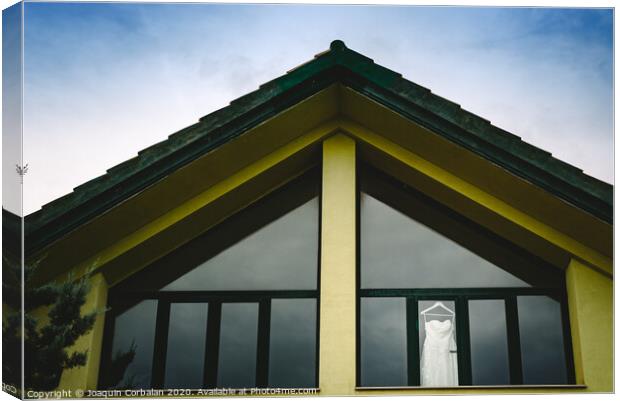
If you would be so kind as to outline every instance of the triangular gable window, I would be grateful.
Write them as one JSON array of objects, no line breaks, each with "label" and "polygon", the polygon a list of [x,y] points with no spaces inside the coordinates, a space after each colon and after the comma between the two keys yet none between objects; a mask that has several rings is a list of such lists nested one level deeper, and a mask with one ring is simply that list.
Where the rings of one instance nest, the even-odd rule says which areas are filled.
[{"label": "triangular gable window", "polygon": [[439,288],[484,287],[530,287],[528,283],[477,255],[464,247],[411,218],[366,193],[362,193],[360,201],[361,225],[361,288]]},{"label": "triangular gable window", "polygon": [[359,309],[360,327],[358,384],[363,387],[399,387],[403,386],[448,387],[467,385],[562,384],[574,382],[568,320],[563,276],[559,270],[419,192],[370,167],[364,166],[361,170],[359,201],[360,259]]},{"label": "triangular gable window", "polygon": [[319,184],[317,171],[312,171],[270,194],[121,283],[111,291],[110,306],[100,383],[101,388],[159,388],[194,389],[209,388],[300,387],[316,387],[319,235]]},{"label": "triangular gable window", "polygon": [[318,223],[318,196],[310,200],[290,211],[204,262],[194,269],[161,289],[165,291],[209,290],[258,290],[317,289]]}]

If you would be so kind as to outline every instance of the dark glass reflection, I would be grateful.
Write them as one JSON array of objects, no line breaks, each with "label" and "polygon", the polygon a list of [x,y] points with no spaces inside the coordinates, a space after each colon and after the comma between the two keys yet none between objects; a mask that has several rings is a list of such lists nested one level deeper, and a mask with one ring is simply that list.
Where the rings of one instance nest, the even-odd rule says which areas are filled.
[{"label": "dark glass reflection", "polygon": [[203,388],[203,376],[208,307],[206,303],[171,303],[165,377],[164,387],[169,389],[180,388],[184,389],[191,388]]},{"label": "dark glass reflection", "polygon": [[[123,389],[134,388],[151,388],[151,373],[154,344],[157,301],[153,300],[144,300],[116,317],[114,329],[114,338],[112,348],[112,360],[106,373],[107,379],[106,387]],[[128,364],[122,361],[130,362]]]},{"label": "dark glass reflection", "polygon": [[520,340],[521,346],[524,384],[567,384],[567,378],[560,304],[548,296],[519,296],[517,300],[518,307]]},{"label": "dark glass reflection", "polygon": [[506,271],[480,257],[447,238],[439,234],[369,195],[362,193],[360,201],[361,225],[361,288],[452,288],[475,287],[529,287],[529,285]]},{"label": "dark glass reflection", "polygon": [[360,314],[361,320],[361,386],[407,386],[407,368],[406,315],[406,305],[405,298],[362,298]]},{"label": "dark glass reflection", "polygon": [[317,284],[318,226],[318,198],[314,198],[245,238],[166,286],[163,290],[261,290],[284,289],[315,289]]},{"label": "dark glass reflection", "polygon": [[506,325],[505,304],[503,300],[470,300],[469,305],[469,317],[471,349],[472,385],[489,385],[510,384],[510,374],[509,367]]},{"label": "dark glass reflection", "polygon": [[283,388],[307,388],[316,386],[315,378],[316,338],[316,299],[273,299],[271,305],[271,313],[269,367],[269,386]]},{"label": "dark glass reflection", "polygon": [[235,388],[241,388],[254,387],[256,382],[256,362],[258,319],[258,303],[224,303],[222,307],[217,383],[218,387]]}]

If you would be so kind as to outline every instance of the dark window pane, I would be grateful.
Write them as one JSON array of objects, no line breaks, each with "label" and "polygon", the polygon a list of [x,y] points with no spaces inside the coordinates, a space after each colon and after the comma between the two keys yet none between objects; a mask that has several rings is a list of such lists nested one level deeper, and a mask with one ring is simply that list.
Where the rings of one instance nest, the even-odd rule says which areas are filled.
[{"label": "dark window pane", "polygon": [[361,386],[407,386],[407,375],[406,308],[405,298],[361,298]]},{"label": "dark window pane", "polygon": [[171,303],[165,378],[165,388],[203,388],[203,376],[208,307],[206,303]]},{"label": "dark window pane", "polygon": [[529,285],[506,271],[471,252],[465,248],[374,198],[362,192],[360,201],[361,213],[361,288],[451,288],[474,287],[528,287]]},{"label": "dark window pane", "polygon": [[503,300],[471,300],[469,304],[469,317],[471,349],[472,379],[472,385],[489,385],[510,384],[510,374],[509,367],[506,325],[505,304]]},{"label": "dark window pane", "polygon": [[428,387],[441,387],[458,386],[458,374],[455,324],[456,320],[454,301],[425,300],[418,303],[419,329],[420,381],[421,386]]},{"label": "dark window pane", "polygon": [[560,303],[547,296],[521,296],[517,298],[518,307],[520,340],[521,347],[524,384],[567,384],[567,375],[565,358]]},{"label": "dark window pane", "polygon": [[222,307],[221,325],[217,383],[218,387],[237,388],[255,387],[258,319],[258,303],[224,303]]},{"label": "dark window pane", "polygon": [[318,223],[318,198],[315,198],[272,222],[206,261],[193,270],[177,279],[162,289],[166,290],[259,290],[282,289],[317,289]]},{"label": "dark window pane", "polygon": [[[112,361],[106,374],[108,382],[103,386],[115,388],[151,388],[151,372],[153,355],[157,301],[153,300],[144,300],[116,317],[114,329],[114,338],[112,348]],[[127,364],[122,361],[132,361]]]},{"label": "dark window pane", "polygon": [[315,376],[316,340],[316,299],[273,299],[271,307],[270,347],[269,366],[269,386],[283,388],[307,388],[316,386]]}]

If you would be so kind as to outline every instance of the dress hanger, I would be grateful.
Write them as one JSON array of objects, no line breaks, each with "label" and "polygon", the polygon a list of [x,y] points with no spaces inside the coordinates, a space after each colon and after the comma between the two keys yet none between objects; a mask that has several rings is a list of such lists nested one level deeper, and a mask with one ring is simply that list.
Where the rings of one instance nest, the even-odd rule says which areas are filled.
[{"label": "dress hanger", "polygon": [[[438,316],[448,316],[453,318],[455,315],[454,311],[453,311],[445,306],[442,302],[435,302],[432,306],[427,308],[419,313],[423,315],[425,323],[426,323],[426,317],[427,315]],[[450,314],[433,313],[429,313],[427,312],[437,307],[439,307],[443,309],[449,313]]]}]

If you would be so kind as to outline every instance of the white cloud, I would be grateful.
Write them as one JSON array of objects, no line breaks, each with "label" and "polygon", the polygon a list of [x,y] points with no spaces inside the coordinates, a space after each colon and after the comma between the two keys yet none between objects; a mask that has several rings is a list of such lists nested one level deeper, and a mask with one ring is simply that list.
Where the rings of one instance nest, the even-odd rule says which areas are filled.
[{"label": "white cloud", "polygon": [[56,15],[39,18],[33,12],[27,49],[26,88],[25,159],[31,166],[25,185],[25,212],[31,212],[126,159],[211,112],[307,60],[328,47],[331,40],[340,38],[355,50],[396,71],[503,128],[606,181],[613,181],[611,59],[611,49],[587,31],[579,36],[579,23],[554,16],[550,31],[544,31],[545,15],[527,10],[514,15],[508,10],[394,7],[166,5],[118,6],[115,12],[91,14],[85,9],[72,26]]}]

